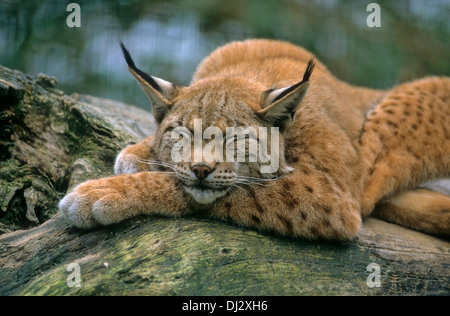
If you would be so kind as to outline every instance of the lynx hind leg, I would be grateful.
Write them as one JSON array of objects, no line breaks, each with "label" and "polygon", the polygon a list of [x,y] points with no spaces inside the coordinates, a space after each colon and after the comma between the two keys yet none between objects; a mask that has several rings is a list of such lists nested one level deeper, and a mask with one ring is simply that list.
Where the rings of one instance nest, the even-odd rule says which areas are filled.
[{"label": "lynx hind leg", "polygon": [[152,170],[148,167],[150,166],[147,162],[154,160],[153,153],[150,146],[150,143],[153,137],[151,136],[136,144],[128,146],[120,152],[116,159],[114,167],[114,172],[116,175],[125,174],[129,174],[147,171]]},{"label": "lynx hind leg", "polygon": [[450,235],[450,196],[439,192],[435,192],[427,189],[417,188],[417,189],[398,194],[388,200],[377,205],[374,211],[373,216],[410,228],[427,233],[443,235]]},{"label": "lynx hind leg", "polygon": [[376,203],[397,193],[414,188],[427,179],[446,177],[450,172],[450,109],[449,105],[450,95],[450,80],[442,78],[429,78],[402,85],[392,90],[367,116],[360,140],[362,163],[362,176],[364,192],[362,198],[362,214],[367,215],[372,211]]}]

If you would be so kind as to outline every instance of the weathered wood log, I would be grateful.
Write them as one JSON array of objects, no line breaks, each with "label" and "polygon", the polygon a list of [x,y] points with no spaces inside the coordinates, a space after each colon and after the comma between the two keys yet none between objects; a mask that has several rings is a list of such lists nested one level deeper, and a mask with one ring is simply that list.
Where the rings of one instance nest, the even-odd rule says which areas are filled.
[{"label": "weathered wood log", "polygon": [[[450,295],[450,242],[371,218],[365,221],[359,237],[352,242],[316,242],[280,237],[200,217],[179,218],[141,217],[129,220],[121,224],[84,231],[70,227],[57,212],[56,203],[66,190],[87,179],[111,175],[115,155],[125,146],[151,134],[156,125],[148,112],[117,102],[81,95],[67,96],[55,88],[56,79],[41,75],[34,79],[20,72],[0,67],[0,233],[5,232],[0,237],[0,295],[114,295],[127,294],[150,295],[419,295]],[[80,265],[81,287],[70,287],[71,270],[66,268],[72,263]]]}]

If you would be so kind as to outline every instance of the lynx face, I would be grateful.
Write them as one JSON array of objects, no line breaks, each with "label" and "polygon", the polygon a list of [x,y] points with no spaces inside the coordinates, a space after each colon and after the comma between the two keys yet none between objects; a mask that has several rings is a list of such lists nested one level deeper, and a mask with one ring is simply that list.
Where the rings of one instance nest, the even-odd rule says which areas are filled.
[{"label": "lynx face", "polygon": [[244,78],[229,77],[211,78],[194,82],[188,87],[180,87],[161,79],[148,75],[137,68],[123,44],[123,52],[131,72],[151,101],[154,115],[159,124],[151,146],[160,161],[150,163],[153,170],[173,171],[185,190],[199,204],[208,204],[234,190],[245,190],[245,186],[251,184],[267,185],[271,180],[293,171],[293,168],[287,165],[284,156],[284,133],[291,123],[297,108],[306,93],[314,64],[311,60],[301,81],[291,86],[275,89],[270,89]]},{"label": "lynx face", "polygon": [[[198,203],[208,204],[234,190],[239,190],[248,183],[265,183],[269,179],[278,177],[292,170],[284,161],[283,137],[279,130],[274,131],[265,121],[258,117],[254,110],[243,100],[242,96],[218,90],[200,89],[201,90],[176,101],[161,123],[155,137],[154,149],[161,162],[169,166],[173,166],[176,176],[184,186],[186,192],[190,194]],[[263,166],[269,167],[274,161],[279,162],[272,172],[264,172]],[[174,155],[178,154],[183,151],[184,160],[174,159]],[[269,157],[263,157],[259,149],[265,147]],[[181,143],[180,139],[184,140],[185,147],[178,149],[177,145]],[[257,133],[261,129],[265,129],[267,133]]]}]

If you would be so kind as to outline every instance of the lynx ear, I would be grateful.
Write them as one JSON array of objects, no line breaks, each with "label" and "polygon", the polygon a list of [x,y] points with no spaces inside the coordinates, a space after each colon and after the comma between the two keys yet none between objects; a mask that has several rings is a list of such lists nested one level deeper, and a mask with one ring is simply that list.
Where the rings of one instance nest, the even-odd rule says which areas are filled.
[{"label": "lynx ear", "polygon": [[309,80],[315,65],[314,61],[312,58],[308,64],[302,79],[300,82],[294,85],[274,90],[267,90],[263,96],[262,109],[256,113],[259,115],[271,125],[279,127],[280,131],[284,131],[292,121],[294,114],[306,93],[309,85]]},{"label": "lynx ear", "polygon": [[170,101],[177,93],[177,86],[172,83],[150,75],[137,68],[127,49],[121,41],[120,45],[129,70],[135,78],[151,102],[153,114],[158,123],[160,123],[170,108],[172,104]]}]

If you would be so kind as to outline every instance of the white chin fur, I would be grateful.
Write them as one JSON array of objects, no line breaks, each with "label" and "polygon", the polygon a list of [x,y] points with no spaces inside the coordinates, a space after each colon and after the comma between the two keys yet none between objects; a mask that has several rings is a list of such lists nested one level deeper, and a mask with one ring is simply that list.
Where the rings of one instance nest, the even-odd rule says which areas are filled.
[{"label": "white chin fur", "polygon": [[227,191],[223,190],[199,189],[200,188],[198,188],[185,186],[185,191],[193,197],[195,201],[201,204],[208,204],[213,202],[217,199],[225,195]]}]

